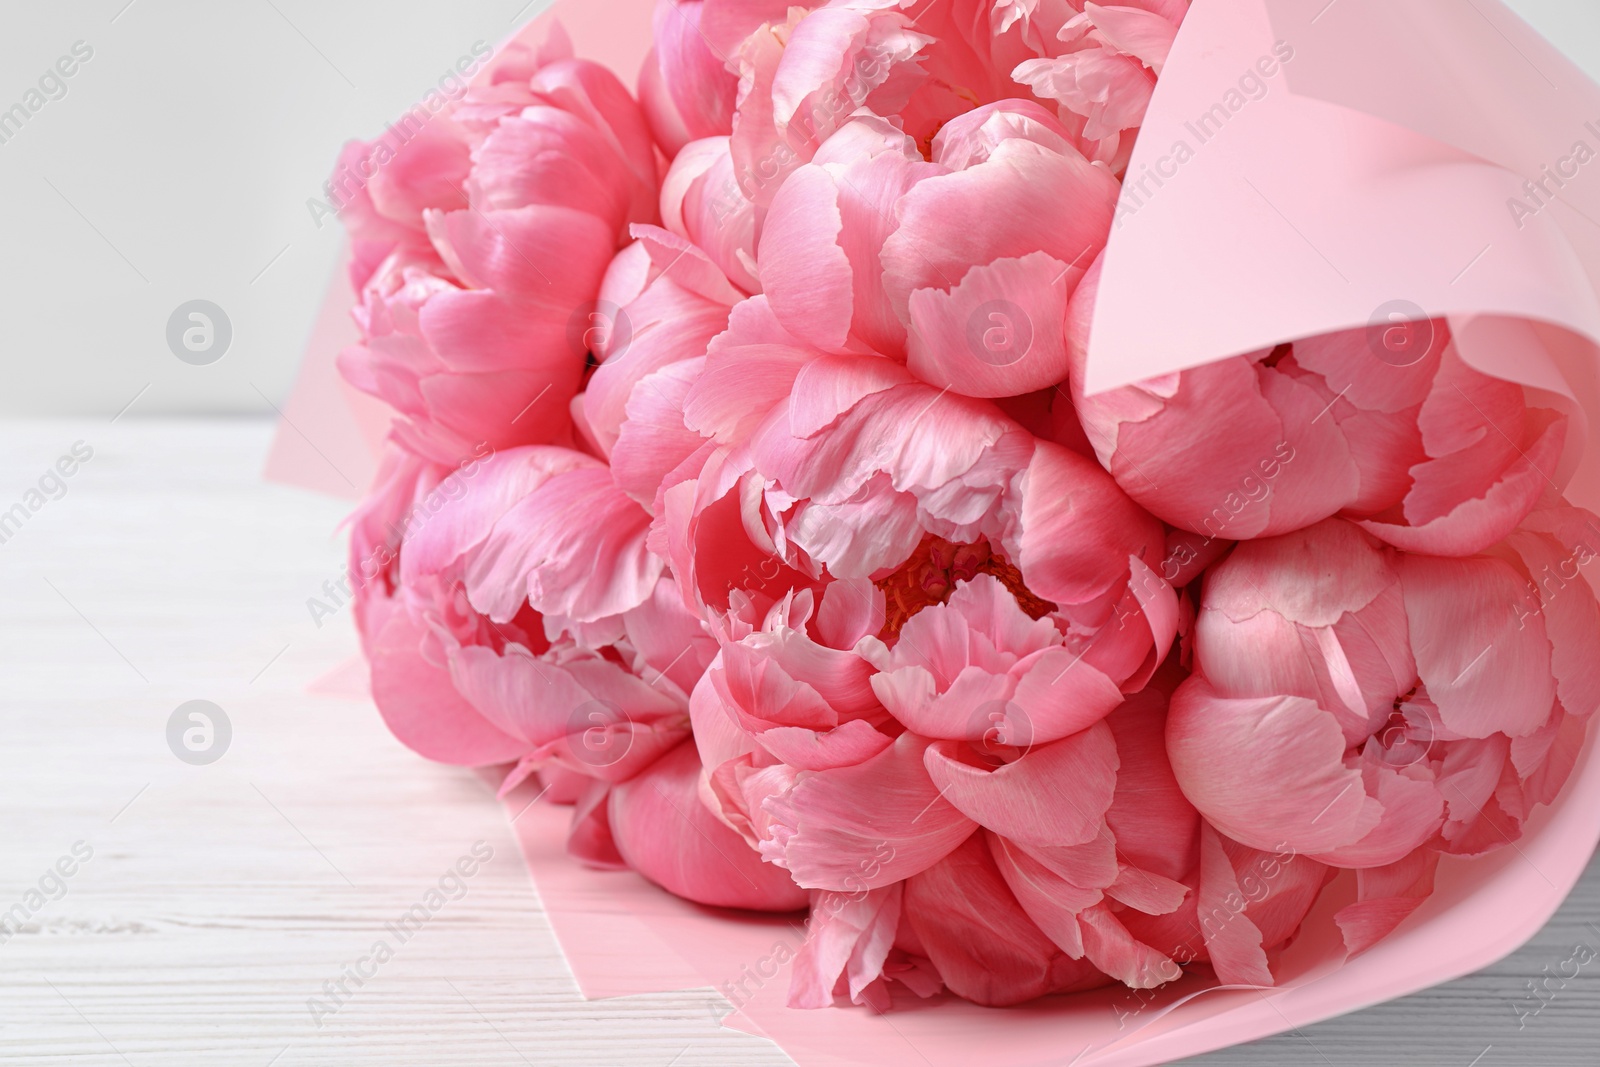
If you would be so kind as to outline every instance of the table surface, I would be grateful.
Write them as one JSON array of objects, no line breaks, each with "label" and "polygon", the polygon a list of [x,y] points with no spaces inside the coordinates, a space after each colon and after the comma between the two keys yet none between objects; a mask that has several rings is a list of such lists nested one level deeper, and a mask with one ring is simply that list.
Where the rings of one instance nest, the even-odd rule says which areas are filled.
[{"label": "table surface", "polygon": [[[337,525],[349,505],[260,480],[271,427],[266,421],[136,421],[37,421],[0,426],[0,513],[12,507],[79,441],[94,453],[0,548],[0,718],[6,725],[0,752],[0,905],[21,928],[0,946],[0,1064],[173,1065],[436,1065],[599,1064],[768,1067],[792,1062],[770,1042],[719,1027],[729,1004],[711,989],[591,1002],[582,999],[551,933],[499,805],[470,772],[425,763],[390,738],[370,704],[307,694],[307,684],[352,656],[357,646],[347,609],[316,624],[305,603],[342,572]],[[1600,864],[1593,864],[1572,898],[1531,944],[1487,971],[1364,1012],[1187,1062],[1218,1065],[1585,1064],[1600,1062],[1600,956],[1546,994],[1541,1012],[1530,1016],[1529,981],[1560,969],[1579,945],[1600,949]],[[450,902],[332,1014],[314,1014],[312,1002],[478,841],[494,855]],[[219,762],[191,767],[168,748],[168,720],[180,703],[212,700],[231,722],[232,740]],[[66,879],[49,873],[76,848],[93,854]]]}]

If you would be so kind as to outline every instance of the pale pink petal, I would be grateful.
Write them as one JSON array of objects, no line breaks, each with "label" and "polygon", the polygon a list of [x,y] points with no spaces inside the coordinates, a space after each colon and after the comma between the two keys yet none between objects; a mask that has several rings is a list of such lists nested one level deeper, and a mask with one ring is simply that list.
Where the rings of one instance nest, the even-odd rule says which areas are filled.
[{"label": "pale pink petal", "polygon": [[1466,499],[1447,512],[1419,524],[1404,525],[1376,520],[1365,520],[1360,523],[1368,531],[1392,545],[1410,552],[1463,556],[1479,552],[1508,535],[1549,488],[1566,440],[1566,422],[1547,417],[1546,424],[1505,470],[1502,478],[1489,487],[1482,496]]},{"label": "pale pink petal", "polygon": [[1570,548],[1553,537],[1518,531],[1507,542],[1521,557],[1534,583],[1541,605],[1544,627],[1551,646],[1551,665],[1561,705],[1570,713],[1587,715],[1600,705],[1600,659],[1592,651],[1600,646],[1600,605],[1580,567],[1600,551],[1600,534],[1591,526],[1584,531],[1587,541]]},{"label": "pale pink petal", "polygon": [[1111,803],[1116,781],[1117,754],[1112,732],[1103,723],[1055,743],[1035,746],[1015,761],[990,770],[968,745],[943,740],[928,747],[924,760],[935,787],[956,809],[986,828],[1021,845],[1060,846],[1083,844],[1096,836]]},{"label": "pale pink petal", "polygon": [[[426,219],[431,238],[446,263],[471,288],[493,289],[509,300],[551,308],[569,314],[596,294],[616,243],[603,222],[592,215],[566,208],[537,205],[485,214],[475,211],[429,212]],[[559,272],[548,265],[561,263]]]},{"label": "pale pink petal", "polygon": [[[661,0],[656,5],[653,21],[653,36],[658,52],[662,81],[687,140],[727,133],[731,126],[738,84],[734,75],[725,69],[724,56],[729,53],[711,44],[702,26],[708,11],[708,4],[693,0]],[[663,144],[669,155],[675,153],[682,144],[669,142]],[[653,123],[659,140],[661,128]]]},{"label": "pale pink petal", "polygon": [[1133,554],[1158,567],[1166,542],[1159,524],[1138,509],[1097,466],[1077,454],[1050,442],[1039,442],[1021,483],[1023,497],[1018,562],[1030,591],[1059,604],[1081,604],[1102,596],[1115,584],[1126,579],[1126,559]]},{"label": "pale pink petal", "polygon": [[[929,177],[917,183],[899,202],[900,228],[883,244],[884,285],[896,309],[905,317],[912,291],[929,287],[951,290],[960,282],[970,266],[1042,251],[1064,264],[1086,270],[1104,245],[1119,188],[1107,169],[1094,167],[1079,155],[1048,151],[1029,141],[1013,140],[1000,144],[985,162],[963,171]],[[993,220],[991,225],[973,226],[970,220],[981,217]]]},{"label": "pale pink petal", "polygon": [[1222,699],[1200,675],[1181,684],[1172,699],[1167,728],[1167,745],[1173,771],[1187,798],[1223,833],[1253,848],[1274,849],[1286,844],[1302,852],[1326,851],[1358,841],[1378,825],[1383,808],[1367,796],[1360,771],[1345,766],[1346,742],[1335,719],[1307,699],[1286,696],[1245,699]]},{"label": "pale pink petal", "polygon": [[821,770],[863,763],[887,749],[893,740],[863,720],[851,720],[827,731],[815,731],[800,727],[774,727],[757,734],[759,743],[776,758],[799,770]]},{"label": "pale pink petal", "polygon": [[838,244],[843,223],[839,207],[839,192],[832,178],[821,167],[809,166],[800,168],[784,182],[766,219],[758,250],[763,289],[774,313],[787,329],[825,351],[843,351],[853,309],[853,275],[849,259]]},{"label": "pale pink petal", "polygon": [[667,276],[656,279],[639,298],[616,310],[602,306],[593,313],[596,329],[609,333],[606,358],[589,379],[584,395],[587,418],[608,455],[615,451],[615,443],[625,420],[625,408],[637,383],[647,376],[670,365],[703,357],[712,338],[726,329],[728,306],[711,301],[679,286]]},{"label": "pale pink petal", "polygon": [[1177,33],[1178,24],[1157,12],[1145,10],[1137,6],[1104,6],[1088,2],[1083,9],[1095,27],[1110,45],[1120,51],[1136,58],[1159,74]]},{"label": "pale pink petal", "polygon": [[1014,844],[999,835],[989,834],[987,840],[993,858],[1001,875],[1026,914],[1052,942],[1073,959],[1081,959],[1085,952],[1079,916],[1104,898],[1098,889],[1076,886]]},{"label": "pale pink petal", "polygon": [[644,508],[652,508],[659,489],[670,473],[702,447],[706,438],[684,426],[683,418],[684,404],[703,366],[703,360],[692,359],[669,365],[640,379],[630,392],[612,456],[612,471],[618,486]]},{"label": "pale pink petal", "polygon": [[854,1000],[869,983],[880,976],[901,919],[903,882],[863,893],[844,894],[825,891],[815,894],[808,923],[806,941],[797,954],[791,973],[788,1004],[792,1008],[819,1008],[832,1006],[837,985],[844,984]]},{"label": "pale pink petal", "polygon": [[412,518],[401,560],[401,580],[410,587],[425,575],[438,574],[483,543],[499,520],[515,505],[552,477],[575,469],[599,467],[594,459],[571,450],[549,447],[529,447],[498,452],[452,473],[436,492],[430,494]]},{"label": "pale pink petal", "polygon": [[1208,823],[1201,823],[1201,876],[1197,905],[1209,960],[1223,984],[1269,986],[1275,984],[1264,951],[1262,932],[1245,913],[1246,898],[1242,895],[1237,875],[1218,834]]},{"label": "pale pink petal", "polygon": [[836,425],[839,419],[866,398],[911,381],[904,368],[888,360],[842,356],[821,356],[805,364],[796,375],[788,408],[788,432],[799,438],[809,438]]},{"label": "pale pink petal", "polygon": [[1435,837],[1444,821],[1444,798],[1432,780],[1432,773],[1420,766],[1399,770],[1378,764],[1369,755],[1363,762],[1362,770],[1366,792],[1383,806],[1383,814],[1377,826],[1359,840],[1334,849],[1313,854],[1313,859],[1335,866],[1356,868],[1381,867],[1397,861]]},{"label": "pale pink petal", "polygon": [[611,832],[608,817],[609,783],[590,779],[588,787],[576,801],[566,843],[568,854],[589,866],[601,869],[627,870],[627,864],[618,851]]},{"label": "pale pink petal", "polygon": [[1263,947],[1270,950],[1295,937],[1323,888],[1336,874],[1335,870],[1283,846],[1270,850],[1257,850],[1223,837],[1223,850],[1234,870],[1239,890],[1245,900],[1245,913],[1260,933]]},{"label": "pale pink petal", "polygon": [[1092,727],[1121,703],[1124,695],[1115,682],[1085,658],[1061,648],[1055,648],[1042,655],[1020,679],[1010,699],[1027,725],[1028,734],[1035,743],[1045,743]]},{"label": "pale pink petal", "polygon": [[1103,903],[1086,910],[1080,919],[1086,956],[1095,967],[1133,989],[1150,989],[1178,979],[1183,973],[1176,963],[1161,952],[1139,941],[1131,935],[1116,913]]},{"label": "pale pink petal", "polygon": [[512,617],[525,597],[541,613],[588,621],[622,613],[643,603],[652,593],[665,563],[645,548],[650,516],[616,487],[607,469],[592,468],[572,471],[551,478],[507,513],[472,561],[466,575],[468,595],[475,609],[501,622]]},{"label": "pale pink petal", "polygon": [[1335,915],[1348,953],[1352,956],[1360,954],[1387,936],[1431,894],[1438,857],[1438,852],[1419,850],[1392,864],[1360,871],[1357,878],[1357,901],[1342,908]]},{"label": "pale pink petal", "polygon": [[971,396],[988,397],[1011,396],[1054,385],[1067,379],[1068,365],[1062,330],[1066,304],[1068,265],[1040,251],[1015,259],[1000,259],[973,267],[949,292],[936,288],[916,289],[909,298],[908,368],[925,382]]},{"label": "pale pink petal", "polygon": [[1154,684],[1129,698],[1104,720],[1115,738],[1118,760],[1116,790],[1105,820],[1115,837],[1121,862],[1134,864],[1151,874],[1174,880],[1185,878],[1197,860],[1199,814],[1181,792],[1168,759],[1165,741],[1167,694]]}]

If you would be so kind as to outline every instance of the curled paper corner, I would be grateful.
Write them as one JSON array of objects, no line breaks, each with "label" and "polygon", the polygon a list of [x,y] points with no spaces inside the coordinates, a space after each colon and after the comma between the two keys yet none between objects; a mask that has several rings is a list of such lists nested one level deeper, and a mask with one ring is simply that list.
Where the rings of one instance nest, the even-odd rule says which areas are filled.
[{"label": "curled paper corner", "polygon": [[1414,309],[1402,318],[1448,317],[1460,327],[1462,359],[1484,372],[1521,383],[1578,418],[1561,470],[1573,477],[1568,497],[1585,506],[1600,505],[1600,469],[1586,447],[1586,426],[1600,427],[1600,177],[1573,171],[1577,142],[1600,154],[1600,88],[1497,0],[1344,0],[1323,9],[1289,0],[1195,0],[1159,80],[1127,174],[1105,258],[1086,371],[1086,391],[1096,393],[1288,341],[1385,322],[1397,305]]}]

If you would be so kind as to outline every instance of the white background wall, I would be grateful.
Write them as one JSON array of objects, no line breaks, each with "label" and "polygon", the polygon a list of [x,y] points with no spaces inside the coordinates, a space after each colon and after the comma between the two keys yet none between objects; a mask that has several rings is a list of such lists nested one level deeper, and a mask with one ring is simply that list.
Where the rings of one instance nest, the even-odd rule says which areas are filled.
[{"label": "white background wall", "polygon": [[[353,136],[371,136],[417,99],[477,40],[495,43],[549,5],[543,0],[133,0],[0,0],[0,112],[12,106],[78,40],[94,49],[60,99],[50,101],[0,148],[0,415],[115,413],[148,385],[129,415],[186,412],[270,413],[264,395],[281,404],[341,246],[341,227],[335,218],[316,226],[306,206],[330,172],[340,146]],[[178,304],[204,298],[222,307],[232,321],[233,341],[225,357],[208,367],[176,360],[166,344],[166,322]]]},{"label": "white background wall", "polygon": [[[342,244],[336,220],[315,224],[305,202],[316,195],[345,139],[376,134],[480,39],[492,44],[549,5],[544,0],[132,0],[0,0],[0,112],[15,104],[80,39],[94,55],[0,152],[0,416],[116,413],[137,396],[129,415],[189,412],[266,413],[287,394],[309,326]],[[1595,0],[1509,0],[1514,8],[1593,74],[1600,75],[1600,3]],[[232,320],[233,343],[221,361],[193,367],[174,358],[166,343],[166,322],[178,304],[210,299]]]}]

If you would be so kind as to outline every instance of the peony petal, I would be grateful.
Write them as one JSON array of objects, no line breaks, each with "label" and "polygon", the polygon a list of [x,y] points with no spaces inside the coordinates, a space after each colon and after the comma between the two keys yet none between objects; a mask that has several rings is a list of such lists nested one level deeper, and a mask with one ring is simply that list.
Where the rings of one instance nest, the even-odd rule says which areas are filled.
[{"label": "peony petal", "polygon": [[1307,699],[1285,696],[1242,699],[1221,698],[1204,678],[1197,675],[1184,682],[1173,695],[1167,727],[1167,748],[1175,775],[1186,796],[1217,829],[1248,846],[1273,850],[1285,845],[1303,853],[1325,851],[1358,841],[1377,826],[1383,810],[1378,801],[1367,798],[1360,771],[1344,766],[1345,740],[1335,719]]},{"label": "peony petal", "polygon": [[1273,986],[1274,982],[1265,954],[1262,933],[1245,913],[1245,902],[1236,873],[1224,849],[1220,836],[1209,824],[1201,823],[1201,878],[1197,904],[1201,927],[1210,961],[1220,980],[1227,985]]},{"label": "peony petal", "polygon": [[1026,914],[1052,942],[1073,959],[1082,959],[1085,953],[1082,928],[1078,919],[1082,912],[1100,902],[1104,898],[1100,890],[1076,886],[1003,837],[989,834],[987,840],[993,858],[1001,875]]},{"label": "peony petal", "polygon": [[776,317],[787,329],[825,351],[843,351],[853,306],[853,274],[847,257],[838,242],[843,224],[838,205],[839,193],[831,177],[821,167],[804,166],[788,177],[774,199],[757,248],[764,292]]},{"label": "peony petal", "polygon": [[1547,414],[1544,418],[1545,425],[1482,496],[1465,499],[1447,512],[1422,522],[1404,525],[1376,520],[1364,520],[1359,523],[1369,532],[1396,547],[1411,552],[1461,556],[1476,554],[1505,537],[1525,517],[1550,486],[1566,441],[1566,422]]},{"label": "peony petal", "polygon": [[863,720],[850,720],[829,731],[814,731],[799,727],[774,727],[758,734],[760,745],[785,764],[800,770],[821,770],[863,763],[887,749],[893,740]]},{"label": "peony petal", "polygon": [[643,378],[632,387],[612,456],[612,471],[618,486],[638,503],[648,509],[654,506],[656,495],[668,475],[703,446],[706,439],[683,425],[683,405],[703,365],[703,359],[691,359],[668,366]]},{"label": "peony petal", "polygon": [[1376,764],[1369,755],[1362,768],[1367,793],[1383,805],[1383,815],[1377,826],[1357,842],[1312,855],[1315,860],[1334,866],[1357,868],[1381,867],[1396,862],[1437,835],[1444,821],[1444,798],[1431,779],[1431,774],[1421,768],[1400,770]]},{"label": "peony petal", "polygon": [[566,844],[568,854],[589,866],[602,869],[627,870],[627,864],[618,851],[612,835],[608,817],[609,783],[593,779],[575,804]]},{"label": "peony petal", "polygon": [[805,907],[809,898],[782,869],[762,861],[758,854],[700,803],[697,788],[701,767],[693,744],[681,744],[636,778],[611,788],[607,813],[618,852],[634,870],[669,891],[700,904],[766,911],[790,911]]},{"label": "peony petal", "polygon": [[1432,892],[1439,853],[1431,851],[1419,850],[1392,864],[1360,871],[1357,878],[1357,901],[1342,908],[1335,915],[1348,953],[1353,956],[1360,954],[1393,932]]},{"label": "peony petal", "polygon": [[1020,484],[1022,498],[1019,564],[1028,588],[1037,595],[1063,605],[1084,603],[1104,595],[1115,583],[1124,580],[1127,556],[1136,554],[1155,568],[1164,554],[1165,540],[1159,525],[1134,505],[1099,468],[1084,458],[1050,442],[1039,442]]},{"label": "peony petal", "polygon": [[407,517],[407,536],[401,560],[401,583],[413,587],[424,575],[439,574],[482,544],[498,521],[515,505],[552,477],[576,469],[598,467],[596,460],[571,450],[548,447],[527,447],[495,453],[452,474]]},{"label": "peony petal", "polygon": [[1114,738],[1108,727],[1098,724],[1080,733],[1030,749],[1016,761],[993,769],[978,764],[975,751],[961,742],[939,741],[928,747],[924,760],[935,787],[957,810],[993,832],[1024,845],[1065,846],[1085,843],[1096,837],[1114,795],[1118,762]]},{"label": "peony petal", "polygon": [[1561,705],[1571,714],[1587,715],[1600,705],[1600,659],[1592,651],[1600,645],[1600,606],[1581,567],[1600,553],[1600,532],[1593,517],[1584,512],[1583,540],[1570,548],[1552,536],[1519,531],[1507,540],[1510,547],[1518,553],[1532,579],[1541,604],[1543,624],[1551,646],[1551,664]]},{"label": "peony petal", "polygon": [[1018,904],[996,866],[982,838],[976,835],[938,864],[906,882],[903,908],[918,940],[952,992],[984,1006],[1002,1006],[1020,1003],[1049,993],[1082,990],[1106,983],[1107,979],[1088,963],[1070,959],[1040,931]]},{"label": "peony petal", "polygon": [[1150,989],[1179,979],[1183,972],[1176,963],[1161,952],[1135,939],[1110,908],[1102,904],[1084,911],[1081,920],[1086,957],[1096,968],[1133,989]]},{"label": "peony petal", "polygon": [[797,953],[791,973],[788,1006],[794,1008],[821,1008],[833,1005],[836,986],[845,978],[853,1000],[869,982],[880,976],[901,919],[903,882],[858,894],[843,894],[824,891],[815,895],[808,921],[806,942]]},{"label": "peony petal", "polygon": [[1534,733],[1549,719],[1556,690],[1551,675],[1551,654],[1537,600],[1525,579],[1503,560],[1487,558],[1461,560],[1402,554],[1397,562],[1418,672],[1446,727],[1456,736],[1485,737],[1498,731],[1514,738]]},{"label": "peony petal", "polygon": [[976,824],[941,797],[923,765],[923,754],[929,742],[907,732],[880,754],[856,766],[800,774],[789,791],[766,799],[763,806],[773,820],[776,838],[762,851],[791,870],[797,883],[806,887],[852,892],[889,885],[931,867],[974,832]]},{"label": "peony petal", "polygon": [[622,613],[650,598],[665,564],[644,546],[650,516],[616,487],[608,470],[601,467],[570,471],[552,478],[515,506],[502,518],[469,566],[466,577],[467,593],[475,609],[499,622],[513,617],[524,597],[540,612],[585,622]]},{"label": "peony petal", "polygon": [[[513,302],[554,309],[567,316],[596,295],[616,244],[603,221],[590,214],[566,208],[536,205],[486,214],[477,211],[429,212],[426,217],[430,236],[450,269],[472,288],[493,290]],[[560,271],[540,269],[540,264],[561,263]]]},{"label": "peony petal", "polygon": [[371,665],[373,698],[390,731],[405,745],[429,759],[465,766],[483,766],[514,761],[530,748],[527,742],[497,729],[456,691],[447,672],[428,663],[420,654],[423,632],[402,607],[388,607],[386,621],[374,606],[371,626],[377,635],[367,650]]},{"label": "peony petal", "polygon": [[1199,814],[1183,795],[1168,760],[1165,740],[1167,696],[1157,683],[1130,697],[1104,721],[1116,740],[1118,768],[1114,798],[1105,818],[1115,838],[1121,863],[1136,866],[1151,875],[1174,881],[1185,877],[1197,862]]},{"label": "peony petal", "polygon": [[922,381],[970,396],[990,397],[1012,396],[1053,385],[1066,380],[1068,364],[1061,326],[1066,308],[1068,265],[1042,252],[1033,252],[1020,258],[1001,259],[972,267],[955,287],[947,292],[937,288],[916,289],[909,297],[908,369]]}]

